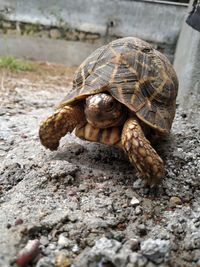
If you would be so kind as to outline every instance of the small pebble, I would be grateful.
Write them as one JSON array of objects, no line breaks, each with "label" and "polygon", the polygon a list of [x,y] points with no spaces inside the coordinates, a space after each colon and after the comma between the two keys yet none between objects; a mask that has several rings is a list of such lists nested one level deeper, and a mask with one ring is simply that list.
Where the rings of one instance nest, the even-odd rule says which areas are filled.
[{"label": "small pebble", "polygon": [[6,225],[7,229],[10,229],[12,225],[9,223]]},{"label": "small pebble", "polygon": [[49,244],[49,241],[47,237],[46,236],[42,236],[41,235],[40,240],[41,245],[46,246]]},{"label": "small pebble", "polygon": [[141,224],[137,226],[137,230],[140,236],[143,236],[147,234],[147,230],[145,225],[143,224]]},{"label": "small pebble", "polygon": [[144,180],[138,179],[133,183],[133,189],[140,189],[145,187],[145,183]]},{"label": "small pebble", "polygon": [[15,226],[23,224],[23,220],[19,218],[17,220],[16,218],[15,225]]},{"label": "small pebble", "polygon": [[139,249],[140,245],[140,244],[139,240],[135,238],[130,238],[132,239],[128,240],[127,244],[129,245],[131,250],[133,251],[137,251]]},{"label": "small pebble", "polygon": [[87,188],[86,189],[86,185],[82,184],[80,184],[79,187],[79,191],[81,192],[85,192]]},{"label": "small pebble", "polygon": [[135,215],[140,215],[142,212],[142,210],[140,206],[137,206],[135,209]]},{"label": "small pebble", "polygon": [[74,245],[72,249],[73,254],[74,253],[78,253],[80,250],[79,246],[78,245]]},{"label": "small pebble", "polygon": [[60,234],[58,240],[58,245],[62,247],[66,247],[66,248],[70,246],[71,242],[72,244],[71,240],[66,237],[62,234]]},{"label": "small pebble", "polygon": [[64,252],[60,252],[56,255],[55,260],[55,266],[58,267],[67,267],[71,266],[71,261],[67,254]]},{"label": "small pebble", "polygon": [[178,205],[182,205],[182,201],[179,197],[173,196],[175,197],[171,197],[169,201],[170,202],[170,206],[172,207],[176,207]]},{"label": "small pebble", "polygon": [[56,249],[56,245],[54,243],[50,243],[48,247],[49,247],[50,250],[55,250]]},{"label": "small pebble", "polygon": [[59,30],[55,29],[51,29],[49,33],[50,37],[53,39],[59,39],[61,36],[61,34]]},{"label": "small pebble", "polygon": [[69,196],[76,196],[77,194],[77,189],[75,188],[73,188],[69,190],[68,195]]},{"label": "small pebble", "polygon": [[29,240],[26,246],[18,253],[16,261],[16,264],[21,267],[27,266],[28,264],[29,263],[37,257],[35,256],[38,256],[40,251],[39,248],[40,243],[39,240],[35,239],[36,240]]},{"label": "small pebble", "polygon": [[157,265],[161,264],[163,262],[167,259],[168,259],[170,253],[171,247],[170,241],[162,240],[158,239],[154,240],[149,238],[150,239],[145,240],[142,242],[141,243],[141,253],[148,259]]},{"label": "small pebble", "polygon": [[139,205],[140,203],[140,201],[135,197],[133,197],[130,202],[130,205],[135,206]]}]

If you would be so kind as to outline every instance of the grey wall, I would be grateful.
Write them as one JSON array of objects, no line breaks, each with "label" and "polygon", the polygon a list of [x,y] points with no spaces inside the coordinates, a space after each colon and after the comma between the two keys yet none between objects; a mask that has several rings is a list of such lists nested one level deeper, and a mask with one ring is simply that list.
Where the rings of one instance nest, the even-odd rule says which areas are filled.
[{"label": "grey wall", "polygon": [[46,61],[59,63],[63,63],[67,65],[78,65],[93,51],[98,47],[98,45],[81,42],[70,41],[58,40],[54,40],[47,38],[43,38],[23,36],[12,36],[0,35],[0,55],[14,55],[20,58],[35,59],[41,61]]},{"label": "grey wall", "polygon": [[35,23],[40,23],[46,25],[59,25],[66,24],[70,27],[85,31],[99,33],[102,35],[110,34],[118,36],[125,36],[134,35],[150,41],[162,43],[175,43],[178,37],[182,21],[185,14],[186,8],[184,5],[176,5],[142,2],[115,0],[48,0],[0,0],[0,12],[6,19]]}]

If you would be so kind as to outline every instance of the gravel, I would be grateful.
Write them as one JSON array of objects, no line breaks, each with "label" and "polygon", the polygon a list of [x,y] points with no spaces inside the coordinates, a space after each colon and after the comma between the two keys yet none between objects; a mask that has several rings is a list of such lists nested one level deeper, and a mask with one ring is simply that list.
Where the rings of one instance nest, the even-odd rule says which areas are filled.
[{"label": "gravel", "polygon": [[4,72],[4,85],[0,93],[0,99],[2,104],[0,108],[0,157],[1,161],[0,168],[0,266],[5,267],[16,266],[16,259],[22,249],[32,240],[38,240],[40,244],[39,256],[32,261],[32,266],[41,267],[50,266],[93,267],[159,267],[195,267],[200,265],[200,156],[199,136],[200,122],[199,116],[200,106],[198,96],[194,97],[193,104],[184,108],[177,106],[177,112],[170,136],[155,145],[165,163],[166,169],[166,175],[161,185],[157,188],[151,188],[145,187],[143,182],[136,177],[136,173],[121,150],[103,145],[81,141],[72,133],[63,138],[59,149],[54,152],[46,150],[40,145],[38,135],[39,122],[52,112],[53,104],[58,102],[63,98],[65,90],[70,89],[73,71],[60,66],[43,65],[38,73],[29,73],[19,74]]}]

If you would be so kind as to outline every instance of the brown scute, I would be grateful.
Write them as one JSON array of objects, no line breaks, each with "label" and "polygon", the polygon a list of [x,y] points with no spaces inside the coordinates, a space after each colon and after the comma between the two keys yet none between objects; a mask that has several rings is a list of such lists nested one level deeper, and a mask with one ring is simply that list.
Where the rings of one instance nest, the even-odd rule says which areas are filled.
[{"label": "brown scute", "polygon": [[155,88],[151,82],[147,80],[143,81],[145,82],[140,83],[140,89],[143,96],[148,98],[155,92]]},{"label": "brown scute", "polygon": [[80,66],[76,72],[74,77],[73,88],[67,95],[59,107],[63,107],[67,104],[72,103],[77,100],[86,98],[89,95],[107,91],[120,102],[126,106],[132,111],[145,123],[151,127],[163,133],[169,133],[175,113],[175,101],[178,89],[178,80],[175,72],[171,64],[165,56],[156,50],[149,44],[137,38],[131,37],[126,37],[114,41],[94,51]]}]

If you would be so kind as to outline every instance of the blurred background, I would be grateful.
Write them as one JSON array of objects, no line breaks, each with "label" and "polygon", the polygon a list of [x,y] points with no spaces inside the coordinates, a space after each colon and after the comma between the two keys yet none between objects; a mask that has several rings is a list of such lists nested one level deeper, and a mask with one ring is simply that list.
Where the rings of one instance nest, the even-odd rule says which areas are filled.
[{"label": "blurred background", "polygon": [[196,92],[199,88],[200,66],[200,34],[191,28],[185,23],[185,19],[191,9],[192,2],[188,0],[175,0],[171,1],[153,0],[134,1],[130,0],[75,0],[48,0],[50,1],[42,0],[0,0],[0,55],[13,55],[20,58],[32,59],[42,61],[56,62],[65,64],[69,66],[79,65],[90,53],[98,47],[116,38],[128,36],[135,36],[143,39],[153,44],[155,48],[166,54],[169,59],[174,65],[180,80],[179,101],[182,105],[186,96],[191,93],[191,89]]}]

